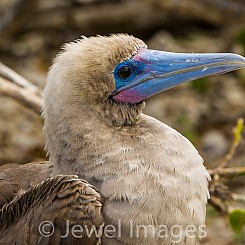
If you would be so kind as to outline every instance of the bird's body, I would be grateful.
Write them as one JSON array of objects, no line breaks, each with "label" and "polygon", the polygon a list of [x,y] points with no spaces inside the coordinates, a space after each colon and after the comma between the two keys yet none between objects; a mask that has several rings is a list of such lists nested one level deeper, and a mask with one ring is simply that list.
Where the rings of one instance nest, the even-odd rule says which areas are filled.
[{"label": "bird's body", "polygon": [[[104,198],[103,212],[107,225],[112,225],[116,227],[115,238],[107,239],[114,245],[116,241],[125,244],[167,244],[173,239],[170,229],[175,225],[180,225],[183,233],[181,240],[183,244],[194,244],[197,236],[191,237],[192,242],[186,243],[184,231],[189,224],[197,227],[205,224],[205,208],[208,196],[208,173],[203,164],[203,160],[189,141],[173,129],[153,118],[142,114],[144,103],[133,105],[119,103],[107,98],[103,92],[107,89],[109,95],[115,88],[109,86],[110,78],[104,80],[103,75],[97,78],[98,84],[88,78],[97,74],[102,74],[104,68],[102,64],[108,65],[101,51],[110,47],[110,38],[93,38],[83,40],[79,43],[67,45],[65,51],[59,55],[56,62],[50,70],[44,94],[44,105],[45,131],[50,158],[54,165],[53,175],[75,173],[97,187]],[[132,53],[145,46],[140,40],[124,35],[114,36],[113,45],[123,47],[125,43],[125,49],[119,54],[117,49],[109,52],[111,71],[106,75],[110,76],[114,66],[126,58],[132,57]],[[89,53],[88,46],[93,40],[98,42],[93,48],[93,53],[100,53],[93,58],[86,58]],[[166,225],[168,230],[163,239],[158,233],[161,225]],[[95,71],[90,74],[83,74],[90,65],[90,61]],[[71,73],[76,74],[79,70],[80,74],[72,77],[72,81],[63,80]],[[138,227],[152,225],[155,226],[147,231]],[[80,94],[83,86],[87,90],[86,94]],[[48,110],[58,114],[56,116],[49,114]],[[102,98],[97,98],[100,91]],[[70,55],[73,51],[76,58]],[[87,81],[81,80],[88,76]],[[70,98],[64,101],[62,97]],[[122,233],[121,238],[117,233]],[[100,88],[104,81],[104,87]],[[81,89],[75,89],[80,85]],[[59,104],[56,100],[62,100]],[[64,65],[62,70],[60,64]],[[101,66],[96,66],[97,62]]]},{"label": "bird's body", "polygon": [[209,196],[208,189],[209,174],[203,164],[203,160],[190,142],[178,132],[157,120],[142,113],[144,105],[144,99],[179,83],[201,77],[244,67],[244,60],[241,56],[229,54],[175,54],[167,52],[148,50],[142,41],[131,36],[121,34],[108,37],[97,37],[85,38],[66,45],[63,51],[57,57],[49,72],[44,94],[43,116],[45,123],[44,131],[46,138],[46,149],[52,164],[51,175],[70,174],[75,174],[86,180],[97,188],[103,197],[103,204],[102,211],[105,222],[102,244],[156,244],[169,245],[173,244],[188,245],[193,245],[199,237],[205,236],[205,213],[207,200]]},{"label": "bird's body", "polygon": [[[82,115],[82,119],[77,125],[77,130],[73,133],[74,127],[69,129],[67,134],[63,133],[66,143],[61,141],[56,152],[61,151],[63,156],[58,157],[52,175],[77,173],[81,177],[98,188],[104,198],[103,212],[106,218],[106,225],[113,224],[116,228],[115,239],[121,241],[130,241],[134,244],[163,244],[163,240],[171,240],[169,233],[165,233],[166,239],[156,239],[164,234],[158,234],[161,225],[166,225],[170,230],[173,225],[181,225],[183,230],[189,225],[201,226],[205,224],[205,208],[208,196],[207,182],[209,175],[203,164],[203,160],[189,141],[173,129],[151,117],[141,114],[137,122],[133,125],[121,127],[111,127],[98,120],[91,115],[86,117],[86,112]],[[138,232],[147,232],[141,227],[153,224],[154,228],[149,228],[149,234],[145,235],[148,239],[140,240]],[[115,240],[110,237],[110,242],[115,245]],[[121,231],[122,237],[117,237]],[[67,156],[74,156],[68,160]],[[152,235],[154,240],[149,241]],[[154,229],[157,234],[152,234]],[[121,226],[117,227],[119,222]]]},{"label": "bird's body", "polygon": [[[83,136],[79,137],[80,146],[83,150],[77,159],[59,159],[59,164],[66,163],[59,168],[55,168],[47,162],[39,164],[29,164],[17,167],[9,166],[6,178],[11,182],[11,187],[15,187],[15,192],[21,189],[26,190],[52,175],[77,173],[81,179],[85,179],[100,190],[104,200],[103,209],[106,225],[113,225],[115,230],[103,244],[124,244],[127,240],[134,244],[165,244],[169,240],[179,240],[181,235],[177,225],[184,229],[191,225],[199,226],[200,232],[200,237],[204,235],[205,228],[199,224],[205,224],[205,207],[208,193],[207,186],[208,175],[201,158],[189,141],[173,129],[151,117],[141,114],[139,122],[135,125],[112,130],[107,126],[103,127],[101,123],[92,123],[90,131],[88,126],[85,132],[80,132]],[[78,152],[78,148],[68,149],[61,147],[63,152],[62,156],[67,156],[70,151]],[[70,141],[74,141],[74,136],[68,129],[69,134],[63,136]],[[196,237],[191,237],[188,244],[195,244]],[[177,230],[173,233],[174,238],[169,235],[175,225]],[[12,199],[14,196],[14,188],[11,192],[8,188],[8,193],[13,192]],[[5,182],[1,182],[3,191]],[[183,245],[187,241],[181,238]],[[170,159],[175,156],[176,162]],[[160,148],[162,155],[157,153]],[[140,235],[147,238],[140,239]],[[101,132],[108,132],[107,135]],[[3,178],[3,171],[0,176]],[[189,171],[185,170],[191,167]],[[94,141],[95,137],[98,141]]]}]

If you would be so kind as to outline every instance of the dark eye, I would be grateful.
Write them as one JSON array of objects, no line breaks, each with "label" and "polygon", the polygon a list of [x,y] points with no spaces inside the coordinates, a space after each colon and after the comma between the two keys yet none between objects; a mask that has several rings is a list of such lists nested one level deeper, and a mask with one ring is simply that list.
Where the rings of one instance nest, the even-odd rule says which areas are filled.
[{"label": "dark eye", "polygon": [[128,66],[125,66],[121,67],[118,71],[118,75],[121,79],[125,79],[129,77],[131,75],[131,71],[132,72],[130,67]]}]

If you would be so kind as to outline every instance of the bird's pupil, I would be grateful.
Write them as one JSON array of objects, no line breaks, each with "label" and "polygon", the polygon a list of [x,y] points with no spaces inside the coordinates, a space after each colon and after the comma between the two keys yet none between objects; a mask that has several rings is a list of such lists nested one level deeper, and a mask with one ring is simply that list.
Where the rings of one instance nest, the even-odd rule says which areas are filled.
[{"label": "bird's pupil", "polygon": [[131,68],[128,66],[125,66],[121,67],[118,71],[118,76],[123,79],[128,78],[131,74]]}]

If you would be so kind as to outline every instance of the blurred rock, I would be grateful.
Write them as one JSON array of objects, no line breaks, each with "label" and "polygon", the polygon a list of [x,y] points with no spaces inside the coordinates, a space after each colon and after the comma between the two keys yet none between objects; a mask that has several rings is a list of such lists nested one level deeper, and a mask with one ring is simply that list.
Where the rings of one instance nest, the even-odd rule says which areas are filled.
[{"label": "blurred rock", "polygon": [[44,146],[44,139],[42,135],[42,120],[31,112],[21,106],[16,102],[9,98],[0,97],[0,103],[0,143],[0,164],[13,162],[16,163],[24,163],[39,160],[45,159]]},{"label": "blurred rock", "polygon": [[148,48],[162,50],[169,51],[180,52],[182,51],[180,46],[177,42],[176,39],[171,33],[164,30],[160,30],[151,37],[151,39],[146,43],[148,44]]},{"label": "blurred rock", "polygon": [[[218,159],[222,157],[227,153],[229,146],[229,144],[224,134],[221,132],[217,130],[211,130],[207,132],[202,136],[201,144],[201,148],[203,155],[204,156],[206,160],[210,162],[211,160]],[[214,166],[209,166],[212,167],[216,167]]]},{"label": "blurred rock", "polygon": [[205,245],[242,245],[238,242],[234,242],[234,235],[232,231],[230,229],[224,217],[221,217],[214,213],[215,214],[209,214],[207,219],[206,226],[207,236],[199,242],[200,244]]}]

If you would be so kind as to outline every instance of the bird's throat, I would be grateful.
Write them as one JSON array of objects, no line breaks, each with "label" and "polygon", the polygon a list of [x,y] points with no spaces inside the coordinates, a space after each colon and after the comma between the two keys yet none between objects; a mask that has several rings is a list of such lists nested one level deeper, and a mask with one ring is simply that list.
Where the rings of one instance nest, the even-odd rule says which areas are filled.
[{"label": "bird's throat", "polygon": [[145,106],[145,104],[143,100],[142,102],[135,104],[131,104],[119,102],[113,100],[109,98],[108,100],[98,106],[97,107],[97,111],[102,121],[103,119],[104,123],[108,125],[108,126],[121,127],[132,125],[135,125],[139,119],[142,112],[142,110]]}]

